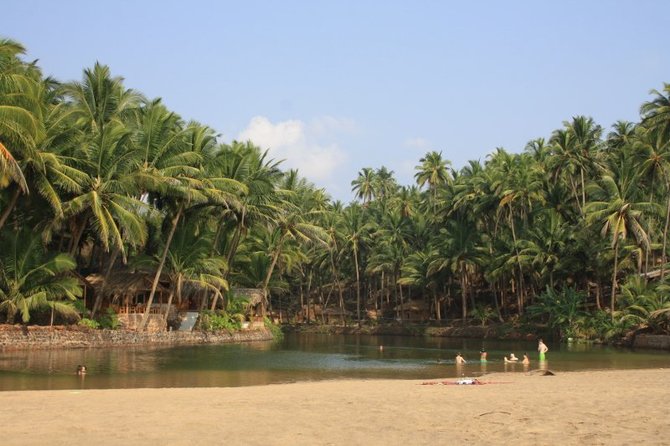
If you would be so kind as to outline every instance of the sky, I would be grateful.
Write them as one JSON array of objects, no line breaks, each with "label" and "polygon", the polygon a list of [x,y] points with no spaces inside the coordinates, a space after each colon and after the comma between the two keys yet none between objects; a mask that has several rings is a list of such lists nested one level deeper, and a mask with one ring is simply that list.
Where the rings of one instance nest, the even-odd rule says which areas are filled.
[{"label": "sky", "polygon": [[384,0],[294,1],[204,1],[141,1],[5,0],[0,8],[0,37],[15,39],[27,48],[26,60],[37,60],[44,73],[62,81],[82,80],[82,71],[98,62],[109,66],[113,75],[125,78],[125,85],[152,99],[158,97],[185,120],[195,120],[215,129],[221,142],[251,140],[287,168],[298,168],[301,175],[345,204],[353,199],[351,184],[363,167],[388,167],[401,185],[412,185],[419,161],[428,151],[438,151],[458,170],[470,160],[482,160],[499,147],[518,154],[532,138],[547,137],[575,115],[588,115],[607,130],[618,120],[639,121],[639,106],[670,81],[670,57],[667,20],[670,15],[670,2],[664,0],[516,1],[404,1]]}]

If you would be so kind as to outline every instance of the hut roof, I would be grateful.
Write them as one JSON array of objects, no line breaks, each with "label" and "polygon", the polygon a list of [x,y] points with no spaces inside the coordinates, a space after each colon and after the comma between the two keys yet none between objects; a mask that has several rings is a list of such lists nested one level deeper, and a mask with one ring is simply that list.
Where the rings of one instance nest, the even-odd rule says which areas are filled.
[{"label": "hut roof", "polygon": [[[105,284],[104,291],[104,296],[127,295],[135,295],[143,292],[147,292],[151,290],[153,278],[153,274],[145,272],[113,271],[109,276]],[[97,294],[101,290],[104,277],[102,274],[91,274],[86,277],[87,283],[91,285]],[[157,289],[160,291],[166,291],[165,280],[161,280],[162,284],[159,282]]]},{"label": "hut roof", "polygon": [[422,301],[409,301],[395,307],[394,310],[411,311],[418,311],[416,312],[425,311],[428,309],[426,302]]},{"label": "hut roof", "polygon": [[347,316],[351,314],[351,312],[345,309],[345,310],[335,307],[330,307],[325,309],[324,309],[322,313],[324,315],[334,316],[338,316],[342,315]]},{"label": "hut roof", "polygon": [[232,288],[232,292],[235,296],[242,297],[248,300],[248,306],[254,306],[260,304],[263,300],[263,290],[259,288]]}]

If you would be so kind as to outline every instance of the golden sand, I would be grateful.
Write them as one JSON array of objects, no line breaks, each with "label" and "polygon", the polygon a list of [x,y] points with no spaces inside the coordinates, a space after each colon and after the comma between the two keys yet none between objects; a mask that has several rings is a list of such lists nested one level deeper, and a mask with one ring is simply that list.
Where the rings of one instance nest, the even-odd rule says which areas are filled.
[{"label": "golden sand", "polygon": [[[582,445],[670,445],[670,369],[639,370],[560,373],[554,376],[518,373],[497,373],[480,378],[486,385],[425,385],[425,381],[397,380],[346,380],[232,388],[192,388],[0,392],[0,412],[3,428],[0,443],[4,445],[297,445],[449,445],[453,444]],[[428,381],[454,383],[453,379]]]}]

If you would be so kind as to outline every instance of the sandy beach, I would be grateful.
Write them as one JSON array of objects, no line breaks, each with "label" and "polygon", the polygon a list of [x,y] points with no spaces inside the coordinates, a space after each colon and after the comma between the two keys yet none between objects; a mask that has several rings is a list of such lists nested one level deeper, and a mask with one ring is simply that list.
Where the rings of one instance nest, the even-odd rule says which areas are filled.
[{"label": "sandy beach", "polygon": [[217,444],[240,445],[401,445],[482,444],[563,445],[670,444],[670,385],[670,369],[559,373],[555,376],[519,373],[497,373],[479,378],[485,385],[453,385],[454,380],[409,381],[405,380],[328,381],[238,388],[200,388],[0,392],[0,415],[3,421],[2,445],[194,445]]}]

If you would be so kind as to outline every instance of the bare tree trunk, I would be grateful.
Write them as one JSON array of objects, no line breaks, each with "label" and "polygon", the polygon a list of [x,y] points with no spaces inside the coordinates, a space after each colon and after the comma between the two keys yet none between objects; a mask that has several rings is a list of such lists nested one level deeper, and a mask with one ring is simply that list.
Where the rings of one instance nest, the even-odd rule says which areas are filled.
[{"label": "bare tree trunk", "polygon": [[152,304],[160,278],[169,250],[175,232],[184,207],[183,203],[181,203],[175,216],[172,221],[172,225],[167,239],[165,245],[153,282],[149,298],[146,304],[145,311],[138,327],[138,331],[143,331],[145,328],[149,318],[151,304]]},{"label": "bare tree trunk", "polygon": [[171,287],[171,289],[169,295],[166,309],[163,318],[165,324],[167,324],[173,297],[175,294],[174,287]]},{"label": "bare tree trunk", "polygon": [[262,316],[266,316],[266,305],[269,303],[268,298],[269,295],[268,290],[268,285],[277,262],[281,251],[281,245],[283,241],[283,236],[279,241],[277,249],[273,256],[271,264],[268,270],[262,286],[264,300],[262,304]]},{"label": "bare tree trunk", "polygon": [[467,280],[465,271],[461,271],[461,287],[462,309],[462,325],[465,326],[467,318]]},{"label": "bare tree trunk", "polygon": [[100,289],[100,291],[96,294],[96,298],[93,307],[91,311],[91,319],[95,316],[101,304],[104,294],[105,287],[107,283],[117,257],[120,251],[120,247],[115,246],[111,257],[108,265],[106,269]]},{"label": "bare tree trunk", "polygon": [[518,291],[518,308],[517,310],[520,316],[523,312],[524,302],[524,291],[523,270],[518,249],[514,223],[511,208],[510,209],[510,223],[517,260],[517,264],[519,269],[519,283],[517,291]]},{"label": "bare tree trunk", "polygon": [[76,252],[81,238],[85,229],[86,224],[88,219],[84,218],[79,224],[75,226],[75,230],[72,236],[71,243],[69,249],[69,254],[76,258]]},{"label": "bare tree trunk", "polygon": [[[660,276],[662,282],[664,278],[665,274],[665,268],[667,260],[667,236],[670,224],[670,193],[668,199],[666,210],[666,216],[663,234],[662,251]],[[667,190],[670,191],[670,185]]]},{"label": "bare tree trunk", "polygon": [[614,247],[615,251],[614,266],[612,277],[611,303],[611,316],[614,320],[614,316],[616,297],[617,279],[618,259],[618,240],[617,240]]},{"label": "bare tree trunk", "polygon": [[361,326],[360,305],[361,305],[360,296],[360,276],[358,258],[358,252],[356,248],[354,248],[354,259],[355,263],[356,281],[356,286],[357,308],[357,319],[359,327]]},{"label": "bare tree trunk", "polygon": [[1,230],[5,223],[15,206],[21,193],[21,188],[17,187],[13,194],[7,207],[0,216],[0,228]]}]

